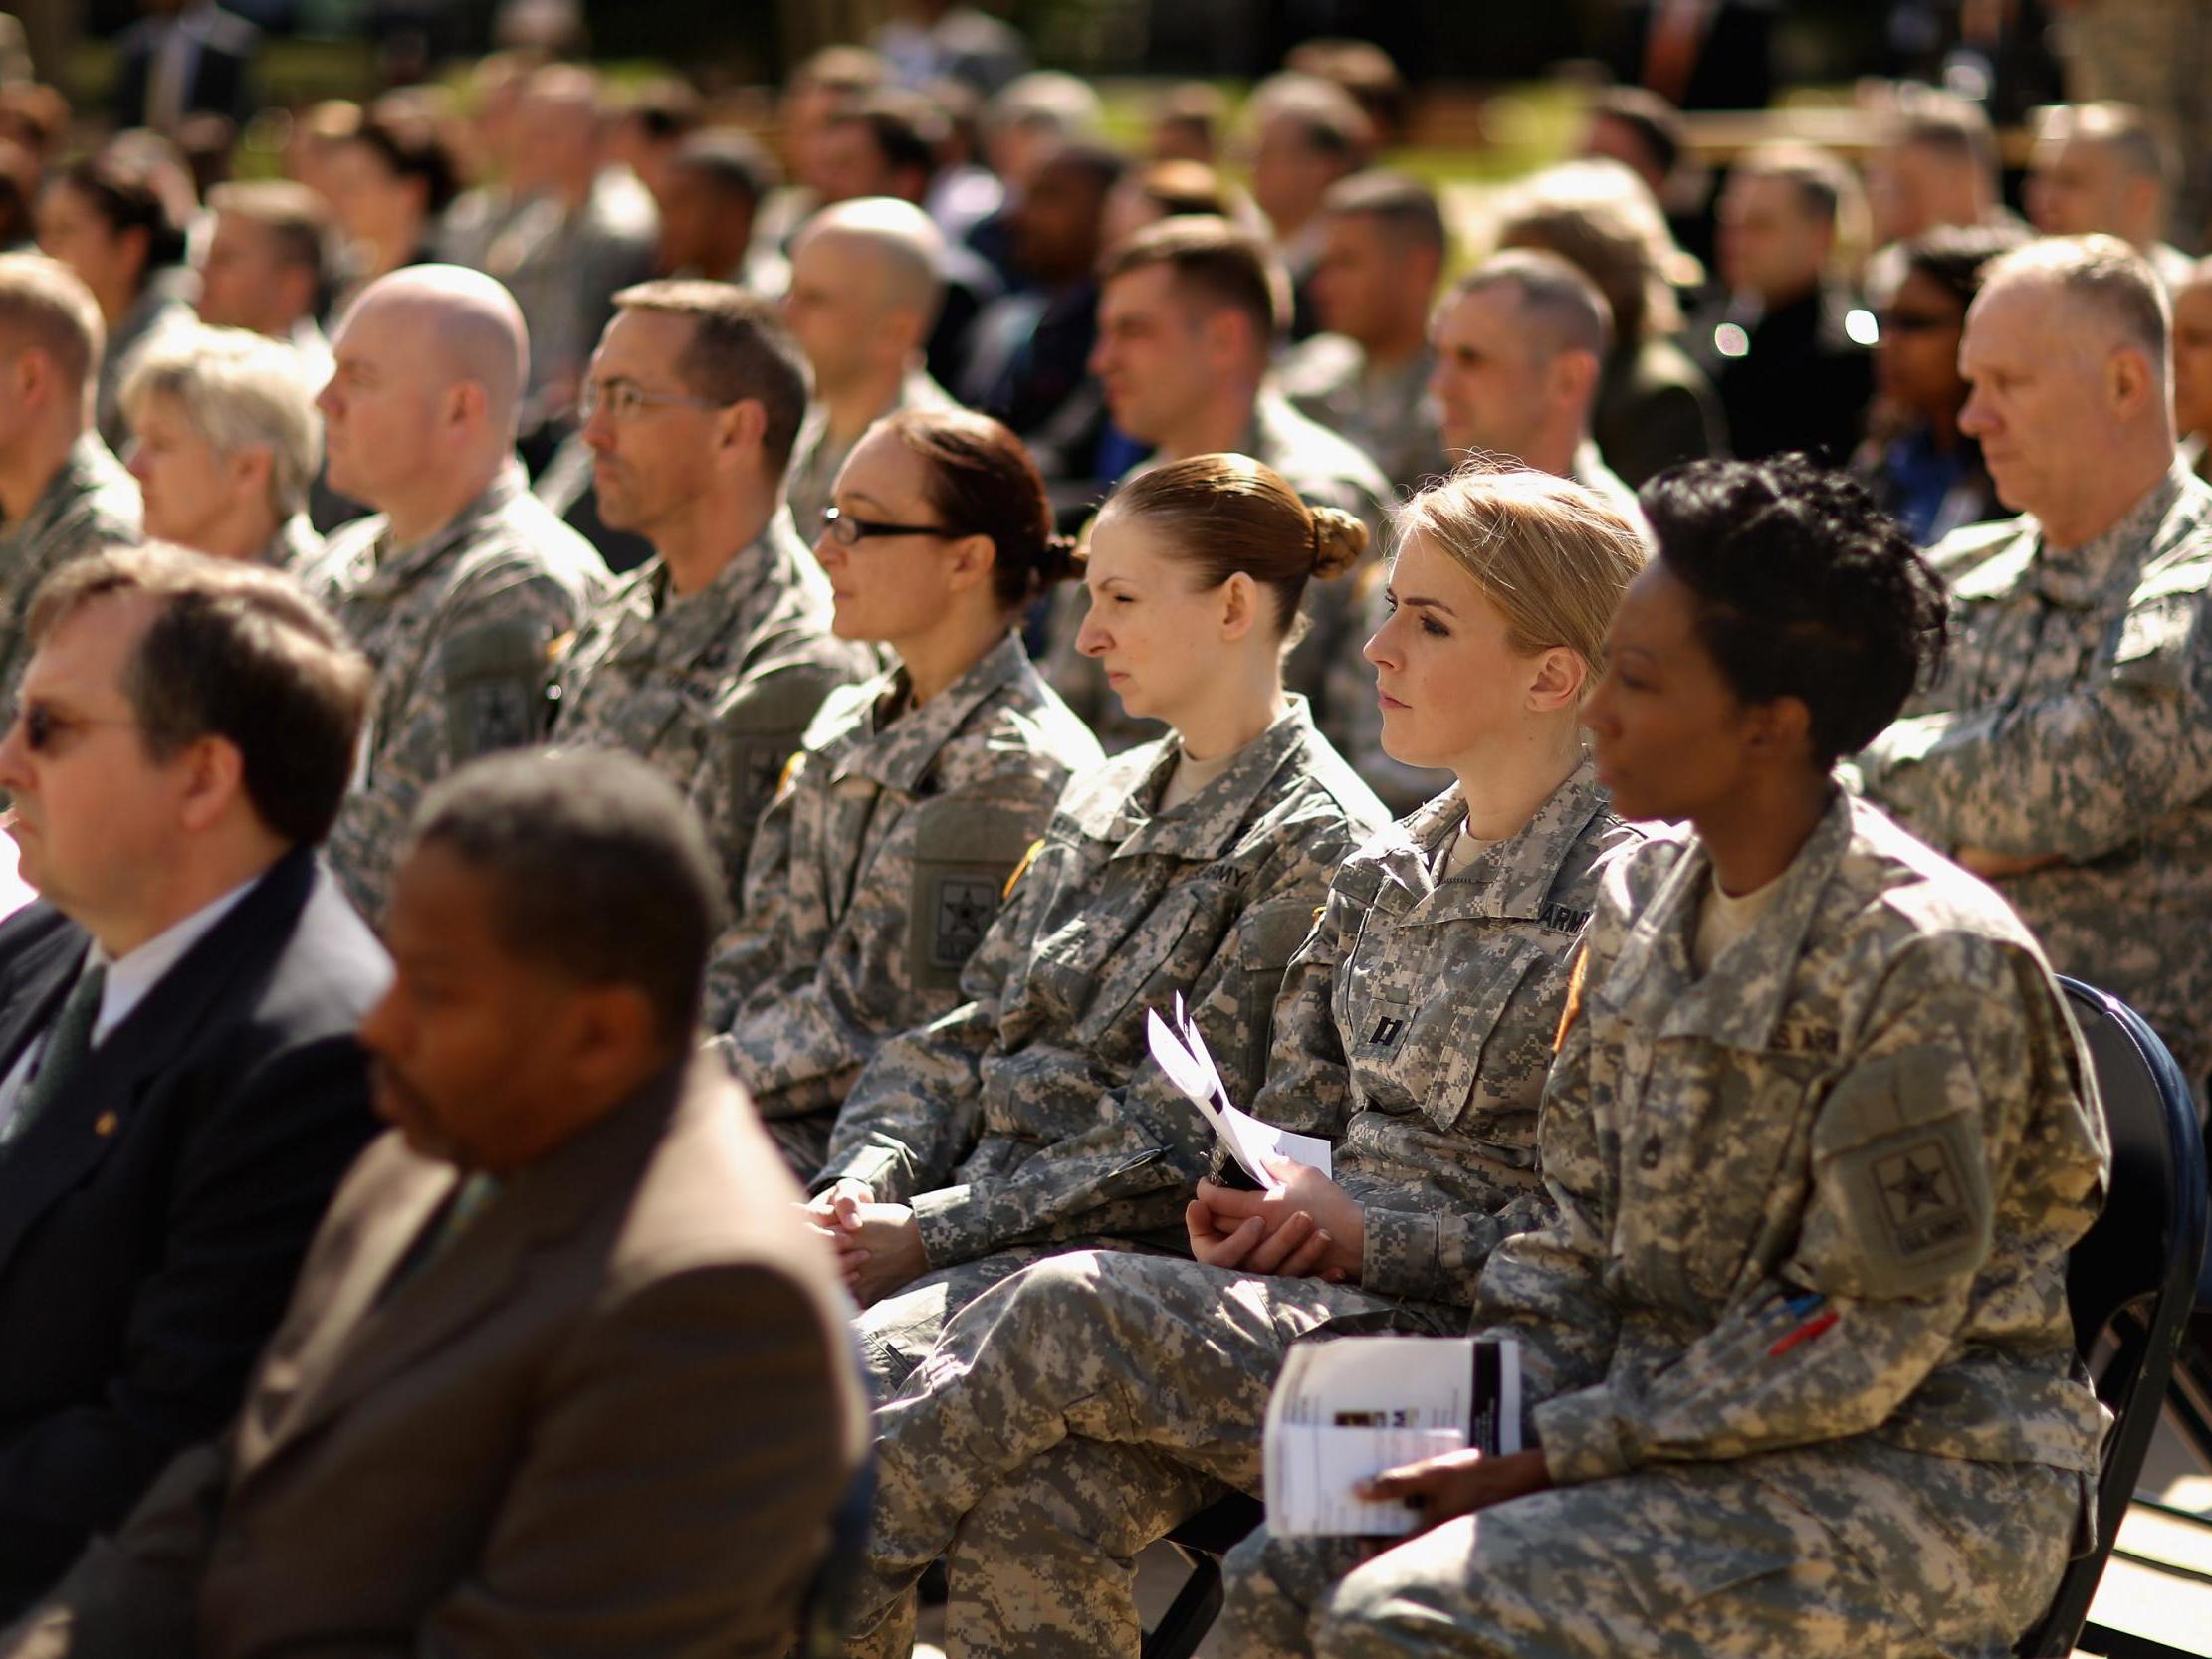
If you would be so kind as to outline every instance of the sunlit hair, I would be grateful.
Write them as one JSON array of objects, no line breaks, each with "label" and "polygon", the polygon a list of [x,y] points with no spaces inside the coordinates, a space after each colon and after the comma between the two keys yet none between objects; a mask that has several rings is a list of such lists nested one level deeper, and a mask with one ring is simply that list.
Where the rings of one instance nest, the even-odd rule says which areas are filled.
[{"label": "sunlit hair", "polygon": [[1592,490],[1564,478],[1520,467],[1495,467],[1477,460],[1410,499],[1396,511],[1394,521],[1400,547],[1415,536],[1464,571],[1505,618],[1509,648],[1523,657],[1556,647],[1571,650],[1587,665],[1586,691],[1604,669],[1607,634],[1622,594],[1647,561],[1648,552],[1638,526]]}]

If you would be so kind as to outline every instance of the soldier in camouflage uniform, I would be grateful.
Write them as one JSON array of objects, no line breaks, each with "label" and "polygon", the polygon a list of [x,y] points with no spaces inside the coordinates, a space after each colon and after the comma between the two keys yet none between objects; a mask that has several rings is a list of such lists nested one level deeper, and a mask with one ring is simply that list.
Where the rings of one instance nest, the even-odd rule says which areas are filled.
[{"label": "soldier in camouflage uniform", "polygon": [[[708,1019],[719,1047],[802,1180],[822,1167],[837,1105],[884,1040],[937,1019],[959,1004],[962,969],[996,913],[1004,886],[1072,774],[1101,760],[1097,743],[1037,675],[1011,628],[1033,597],[1070,569],[1067,543],[1053,537],[1045,490],[1019,440],[996,422],[969,412],[917,411],[879,422],[853,451],[836,486],[841,516],[818,543],[843,635],[883,641],[904,665],[868,684],[834,693],[809,728],[752,845],[741,920],[720,944],[708,981]],[[947,534],[898,532],[900,524],[946,525]]]},{"label": "soldier in camouflage uniform", "polygon": [[1224,1652],[1268,1655],[2000,1654],[2044,1608],[2088,1516],[2105,1416],[2081,1371],[2065,1296],[2066,1255],[2100,1204],[2108,1155],[2089,1062],[2043,953],[1989,891],[1829,781],[1828,766],[1895,711],[1941,630],[1938,585],[1858,487],[1797,464],[1699,464],[1646,488],[1661,556],[1623,602],[1610,671],[1589,708],[1598,765],[1624,813],[1688,821],[1609,866],[1571,993],[1541,1118],[1544,1176],[1559,1213],[1491,1255],[1475,1299],[1476,1325],[1522,1347],[1526,1451],[1487,1459],[1459,1452],[1385,1474],[1371,1491],[1420,1499],[1430,1529],[1364,1562],[1353,1540],[1248,1540],[1230,1557]]},{"label": "soldier in camouflage uniform", "polygon": [[805,367],[772,305],[727,284],[661,281],[624,290],[584,381],[582,438],[593,453],[601,518],[612,527],[646,532],[657,553],[588,614],[556,668],[555,743],[623,748],[646,759],[683,790],[708,827],[735,905],[739,903],[747,855],[782,768],[827,695],[876,673],[869,647],[832,637],[829,587],[782,507],[783,473],[806,401]]},{"label": "soldier in camouflage uniform", "polygon": [[19,417],[0,456],[0,707],[13,707],[14,688],[31,653],[24,629],[32,597],[43,580],[64,562],[112,542],[136,542],[141,529],[138,488],[93,429],[87,402],[101,362],[105,327],[92,293],[66,268],[38,254],[0,255],[0,366],[30,384],[13,399]]},{"label": "soldier in camouflage uniform", "polygon": [[[1643,560],[1635,530],[1554,479],[1523,474],[1451,482],[1411,504],[1392,591],[1409,601],[1369,647],[1394,698],[1394,747],[1411,756],[1459,762],[1453,787],[1348,857],[1282,985],[1259,1117],[1337,1142],[1336,1180],[1299,1170],[1276,1198],[1204,1187],[1188,1227],[1199,1261],[1110,1252],[1063,1255],[1027,1268],[954,1319],[926,1364],[879,1412],[879,1476],[865,1595],[874,1624],[853,1647],[888,1654],[904,1639],[905,1588],[950,1546],[956,1598],[950,1632],[967,1655],[1022,1653],[1036,1628],[1052,1628],[1056,1655],[1134,1653],[1133,1555],[1221,1489],[1256,1490],[1264,1400],[1290,1341],[1310,1329],[1463,1332],[1482,1261],[1500,1239],[1535,1224],[1547,1211],[1535,1164],[1535,1110],[1564,999],[1568,958],[1587,919],[1602,857],[1636,838],[1609,810],[1581,750],[1576,705],[1621,589]],[[1438,660],[1478,682],[1557,675],[1539,704],[1506,715],[1432,678]],[[1531,648],[1502,665],[1482,646],[1478,615],[1494,615]],[[1501,724],[1514,754],[1539,757],[1536,801],[1513,762],[1498,760]]]},{"label": "soldier in camouflage uniform", "polygon": [[469,757],[543,737],[548,675],[556,640],[572,631],[607,579],[597,554],[530,496],[511,447],[528,350],[522,320],[510,296],[491,279],[453,267],[421,266],[377,280],[355,302],[333,345],[337,368],[319,400],[325,416],[329,476],[333,487],[382,511],[333,534],[309,581],[377,668],[356,779],[328,844],[332,864],[356,904],[371,915],[380,908],[392,858],[422,790]]},{"label": "soldier in camouflage uniform", "polygon": [[[1169,720],[1176,733],[1076,776],[1011,884],[1010,897],[961,977],[964,1006],[883,1046],[845,1100],[818,1184],[817,1214],[837,1238],[867,1311],[858,1328],[880,1398],[898,1385],[959,1308],[1029,1259],[1077,1246],[1181,1251],[1180,1209],[1213,1151],[1207,1123],[1147,1059],[1146,1014],[1184,996],[1234,1095],[1248,1100],[1262,1075],[1273,996],[1339,859],[1386,820],[1379,804],[1314,729],[1303,701],[1279,691],[1280,646],[1309,569],[1344,570],[1365,543],[1356,521],[1311,514],[1281,479],[1240,458],[1204,457],[1158,470],[1111,506],[1095,531],[1085,580],[1107,603],[1085,622],[1085,640],[1137,706]],[[1207,558],[1238,562],[1226,579],[1206,583]]]},{"label": "soldier in camouflage uniform", "polygon": [[[1211,220],[1189,217],[1154,224],[1108,255],[1101,288],[1099,340],[1091,359],[1117,426],[1155,449],[1122,483],[1164,463],[1227,451],[1248,456],[1282,475],[1309,505],[1349,513],[1365,523],[1378,550],[1391,487],[1373,461],[1345,439],[1302,414],[1266,381],[1270,343],[1285,314],[1280,273],[1250,236]],[[1372,678],[1360,656],[1368,580],[1313,587],[1306,596],[1308,627],[1289,655],[1284,682],[1309,700],[1318,728],[1341,750],[1354,716],[1346,701],[1373,703]],[[1086,601],[1073,591],[1052,608],[1045,656],[1046,676],[1112,754],[1158,736],[1159,724],[1128,716],[1077,643]]]},{"label": "soldier in camouflage uniform", "polygon": [[[1961,364],[1974,387],[1962,428],[1982,440],[1999,496],[2026,516],[1953,533],[1929,555],[1951,580],[1956,645],[1945,676],[1858,760],[1866,790],[1921,836],[1996,884],[2060,968],[2124,998],[2155,1025],[2200,1093],[2212,1061],[2212,641],[2204,606],[2212,575],[2212,492],[2178,461],[2165,397],[2167,348],[2162,302],[2147,268],[2109,238],[2034,244],[1994,266],[1969,317]],[[2048,389],[2024,397],[2014,374],[2025,367]],[[2076,351],[2053,352],[2051,339],[2078,341]]]}]

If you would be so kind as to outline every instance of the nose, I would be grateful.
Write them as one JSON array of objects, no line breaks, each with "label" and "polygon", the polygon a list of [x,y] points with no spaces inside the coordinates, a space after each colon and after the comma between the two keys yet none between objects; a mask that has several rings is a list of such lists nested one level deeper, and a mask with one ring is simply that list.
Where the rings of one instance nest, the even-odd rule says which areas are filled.
[{"label": "nose", "polygon": [[826,571],[840,568],[846,563],[849,550],[826,526],[818,531],[813,542],[813,550],[817,561]]},{"label": "nose", "polygon": [[1610,672],[1600,676],[1589,693],[1579,714],[1580,725],[1595,733],[1610,732],[1615,728],[1612,706],[1612,676]]},{"label": "nose", "polygon": [[22,720],[18,717],[10,719],[4,733],[0,733],[0,789],[12,795],[25,795],[33,779],[28,746],[24,737]]},{"label": "nose", "polygon": [[396,979],[362,1016],[357,1035],[359,1043],[371,1053],[388,1059],[396,1053],[403,1020],[400,1008],[400,989]]},{"label": "nose", "polygon": [[1112,645],[1111,635],[1101,621],[1098,606],[1093,602],[1085,614],[1078,632],[1077,649],[1081,655],[1095,657],[1103,655]]},{"label": "nose", "polygon": [[580,435],[587,448],[598,454],[611,453],[614,441],[611,418],[603,401],[594,404],[589,417],[583,424]]},{"label": "nose", "polygon": [[1108,336],[1101,334],[1095,342],[1086,365],[1088,372],[1095,376],[1102,375],[1108,371],[1112,360]]},{"label": "nose", "polygon": [[143,485],[147,479],[149,469],[147,464],[143,445],[133,441],[126,447],[123,457],[124,466],[127,473]]},{"label": "nose", "polygon": [[327,417],[338,414],[341,404],[336,389],[336,377],[333,375],[323,384],[315,399],[316,407]]},{"label": "nose", "polygon": [[1364,644],[1363,657],[1377,667],[1394,671],[1401,666],[1394,639],[1398,615],[1393,613],[1387,617]]},{"label": "nose", "polygon": [[1995,422],[1986,397],[1979,386],[1973,386],[1959,414],[1958,425],[1961,432],[1978,440],[1994,430]]}]

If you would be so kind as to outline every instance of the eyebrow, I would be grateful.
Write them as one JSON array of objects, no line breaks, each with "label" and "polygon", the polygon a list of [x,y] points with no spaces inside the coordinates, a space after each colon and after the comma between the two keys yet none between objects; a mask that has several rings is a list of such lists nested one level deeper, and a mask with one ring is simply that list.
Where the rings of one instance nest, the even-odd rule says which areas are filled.
[{"label": "eyebrow", "polygon": [[852,501],[878,511],[886,510],[887,504],[863,491],[849,490],[844,493]]},{"label": "eyebrow", "polygon": [[1456,616],[1456,612],[1450,606],[1439,600],[1416,595],[1394,595],[1397,603],[1402,607],[1429,609],[1440,612],[1447,616]]}]

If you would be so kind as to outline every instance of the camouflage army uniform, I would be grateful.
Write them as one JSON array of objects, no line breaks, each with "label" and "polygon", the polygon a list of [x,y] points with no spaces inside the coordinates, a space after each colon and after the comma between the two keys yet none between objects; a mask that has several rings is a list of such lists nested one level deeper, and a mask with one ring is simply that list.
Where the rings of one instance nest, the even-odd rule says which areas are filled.
[{"label": "camouflage army uniform", "polygon": [[[1276,392],[1265,391],[1257,398],[1242,452],[1277,471],[1309,505],[1333,507],[1361,518],[1371,531],[1371,551],[1359,570],[1329,582],[1310,582],[1302,599],[1309,630],[1285,661],[1285,684],[1310,700],[1318,728],[1366,777],[1365,761],[1345,746],[1348,697],[1374,702],[1373,674],[1362,658],[1365,594],[1374,583],[1361,578],[1379,572],[1391,488],[1372,460],[1345,440],[1301,414]],[[1054,597],[1048,627],[1050,642],[1044,660],[1049,681],[1113,754],[1158,736],[1164,727],[1157,721],[1128,717],[1108,688],[1099,663],[1079,653],[1076,639],[1089,600],[1079,585],[1070,585]],[[1158,464],[1149,459],[1126,473],[1123,483]]]},{"label": "camouflage army uniform", "polygon": [[32,597],[46,577],[69,560],[112,543],[135,543],[141,535],[138,486],[94,432],[80,436],[23,519],[0,533],[0,694],[12,710],[15,688],[32,653],[25,632]]},{"label": "camouflage army uniform", "polygon": [[860,1069],[887,1038],[945,1016],[958,1003],[962,968],[997,910],[1006,881],[1047,820],[1070,775],[1102,759],[1095,740],[1036,674],[1016,637],[1009,636],[957,681],[918,709],[906,710],[910,684],[903,669],[831,696],[809,728],[753,843],[745,875],[742,920],[721,942],[708,979],[708,1016],[717,1046],[749,1092],[802,1181],[821,1168],[837,1107]]},{"label": "camouflage army uniform", "polygon": [[1429,480],[1448,470],[1429,386],[1437,362],[1434,350],[1425,344],[1415,358],[1397,370],[1370,376],[1363,348],[1344,335],[1316,334],[1293,349],[1277,372],[1277,386],[1298,411],[1346,439],[1374,460],[1397,492],[1417,492]]},{"label": "camouflage army uniform", "polygon": [[571,630],[605,586],[605,568],[594,551],[529,496],[520,467],[511,465],[489,489],[433,534],[407,547],[391,545],[385,518],[379,514],[334,532],[309,581],[377,669],[357,774],[328,843],[331,862],[357,906],[372,916],[381,906],[392,860],[422,791],[454,767],[490,750],[538,741],[545,732],[547,683],[555,640]]},{"label": "camouflage army uniform", "polygon": [[1358,1286],[1227,1271],[1177,1258],[1112,1252],[1065,1254],[1027,1268],[954,1318],[924,1366],[879,1412],[879,1479],[864,1594],[884,1621],[853,1644],[860,1652],[889,1653],[905,1638],[905,1591],[929,1561],[951,1547],[960,1620],[951,1630],[966,1655],[1024,1653],[1038,1627],[1052,1628],[1058,1659],[1137,1650],[1132,1556],[1222,1488],[1257,1491],[1264,1403],[1290,1340],[1319,1327],[1460,1333],[1483,1260],[1501,1238],[1536,1224],[1547,1210],[1536,1172],[1536,1109],[1566,991],[1567,960],[1594,903],[1600,855],[1636,837],[1611,814],[1585,760],[1520,832],[1439,882],[1434,873],[1465,817],[1456,787],[1360,848],[1339,869],[1314,929],[1294,958],[1276,1005],[1266,1085],[1252,1104],[1260,1117],[1337,1142],[1336,1178],[1365,1210],[1364,1260]]},{"label": "camouflage army uniform", "polygon": [[2057,858],[2051,866],[1995,882],[2059,967],[2127,1000],[2156,1026],[2198,1089],[2212,1066],[2212,639],[2203,602],[2212,580],[2212,491],[2179,467],[2105,534],[2071,551],[2047,546],[2031,518],[1957,531],[1930,555],[1952,582],[1955,639],[1944,679],[1858,758],[1866,790],[1934,846]]},{"label": "camouflage army uniform", "polygon": [[910,1201],[932,1271],[864,1313],[858,1331],[881,1399],[928,1350],[951,1314],[1028,1259],[1081,1245],[1185,1250],[1182,1205],[1213,1152],[1211,1130],[1149,1060],[1144,1016],[1183,992],[1235,1098],[1249,1100],[1263,1072],[1273,997],[1340,858],[1387,820],[1378,802],[1313,728],[1302,700],[1191,798],[1157,817],[1150,809],[1175,771],[1181,746],[1172,736],[1075,776],[960,981],[964,1006],[881,1047],[844,1102],[818,1187],[843,1176],[866,1181],[880,1200]]},{"label": "camouflage army uniform", "polygon": [[305,511],[293,515],[281,523],[258,556],[262,563],[305,580],[311,578],[325,555],[326,540],[314,527]]},{"label": "camouflage army uniform", "polygon": [[[822,511],[831,505],[835,478],[866,428],[841,444],[829,434],[826,411],[816,404],[797,436],[786,477],[786,492],[793,519],[809,542],[820,531]],[[879,419],[910,409],[945,410],[960,406],[925,370],[917,367],[906,374],[893,401],[874,418]]]},{"label": "camouflage army uniform", "polygon": [[1558,1215],[1492,1254],[1476,1296],[1476,1324],[1522,1344],[1528,1420],[1555,1484],[1391,1548],[1331,1588],[1324,1574],[1358,1557],[1350,1540],[1250,1540],[1230,1557],[1228,1654],[1920,1654],[1995,1659],[2046,1605],[2089,1509],[2105,1415],[2081,1372],[2065,1298],[2066,1254],[2099,1205],[2108,1158],[2093,1075],[2049,968],[2026,929],[1984,889],[1865,804],[1840,795],[1786,873],[1771,909],[1698,979],[1688,949],[1711,865],[1688,832],[1675,831],[1609,866],[1546,1098],[1541,1150]]},{"label": "camouflage army uniform", "polygon": [[686,794],[707,825],[735,906],[758,822],[774,793],[781,770],[829,693],[871,677],[878,667],[873,649],[831,635],[832,601],[825,577],[780,511],[757,536],[696,593],[674,595],[663,563],[651,559],[588,613],[553,673],[557,692],[553,736],[561,744],[625,749],[649,761]]}]

